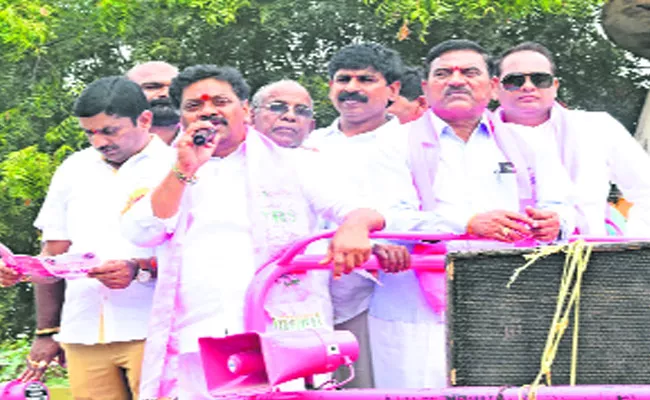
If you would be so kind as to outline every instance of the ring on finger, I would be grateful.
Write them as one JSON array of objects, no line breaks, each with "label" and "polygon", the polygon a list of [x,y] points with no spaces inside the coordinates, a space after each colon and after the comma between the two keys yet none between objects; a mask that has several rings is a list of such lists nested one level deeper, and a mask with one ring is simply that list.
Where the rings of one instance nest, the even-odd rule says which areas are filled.
[{"label": "ring on finger", "polygon": [[511,230],[511,229],[507,227],[503,227],[502,230],[502,232],[503,236],[508,237],[509,237]]}]

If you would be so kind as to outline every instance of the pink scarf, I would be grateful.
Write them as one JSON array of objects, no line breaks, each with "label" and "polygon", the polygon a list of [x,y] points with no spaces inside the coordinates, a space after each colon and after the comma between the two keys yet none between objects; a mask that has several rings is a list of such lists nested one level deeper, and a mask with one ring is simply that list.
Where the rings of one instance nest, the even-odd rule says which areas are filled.
[{"label": "pink scarf", "polygon": [[[582,160],[584,152],[579,151],[579,137],[575,133],[594,125],[594,121],[598,121],[601,117],[609,117],[606,113],[598,112],[589,112],[578,110],[570,110],[556,102],[551,109],[550,123],[555,136],[555,140],[559,156],[562,163],[569,176],[574,183],[578,181],[581,173],[582,165],[589,165]],[[502,120],[502,108],[498,108],[494,113],[494,122],[497,130],[508,133],[510,131]],[[616,235],[622,235],[621,229],[608,218],[608,208],[605,200],[603,198],[603,212],[605,224],[611,223],[615,231]],[[578,220],[587,220],[583,208],[578,205],[575,209],[579,216]],[[578,227],[575,233],[579,233]]]},{"label": "pink scarf", "polygon": [[[433,188],[440,158],[440,150],[439,135],[431,121],[430,109],[422,117],[405,125],[407,130],[409,145],[409,163],[413,183],[417,191],[420,202],[420,210],[425,211],[433,210],[435,203]],[[503,154],[515,167],[518,185],[521,211],[528,205],[533,205],[536,199],[534,170],[527,160],[532,159],[525,151],[526,147],[517,136],[512,134],[509,130],[494,128],[493,120],[489,119],[490,131]],[[427,301],[434,311],[439,314],[444,312],[446,308],[446,277],[444,273],[416,271],[420,286]]]},{"label": "pink scarf", "polygon": [[[280,254],[285,247],[306,234],[307,218],[298,206],[304,204],[304,197],[292,166],[274,143],[263,135],[249,127],[245,142],[245,151],[248,185],[249,211],[252,221],[256,260],[258,266]],[[178,285],[182,256],[182,240],[190,226],[187,210],[181,210],[179,222],[175,232],[159,251],[160,265],[144,356],[140,391],[141,400],[178,397],[177,387],[179,346],[178,333],[175,324],[175,315],[179,305]],[[286,303],[286,293],[279,293],[278,308],[282,309],[281,304]]]}]

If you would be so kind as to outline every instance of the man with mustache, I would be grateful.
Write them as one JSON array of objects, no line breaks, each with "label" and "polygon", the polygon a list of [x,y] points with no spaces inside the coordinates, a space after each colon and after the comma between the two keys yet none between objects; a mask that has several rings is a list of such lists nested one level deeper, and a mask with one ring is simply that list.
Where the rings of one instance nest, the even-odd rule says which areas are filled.
[{"label": "man with mustache", "polygon": [[64,349],[72,394],[75,399],[119,399],[138,398],[141,365],[154,286],[150,279],[155,270],[150,249],[137,248],[122,237],[119,224],[120,213],[127,201],[129,193],[159,175],[168,165],[172,150],[156,136],[149,133],[152,117],[147,100],[138,85],[124,77],[104,77],[87,86],[76,101],[73,111],[91,144],[90,148],[74,153],[64,161],[54,174],[45,200],[34,225],[42,231],[43,248],[41,255],[53,256],[68,253],[78,254],[93,253],[104,263],[90,271],[87,279],[73,279],[35,284],[37,327],[26,370],[21,377],[23,381],[40,380],[51,361],[58,357],[62,363]]},{"label": "man with mustache", "polygon": [[510,130],[533,148],[545,148],[559,156],[574,185],[574,191],[577,197],[578,225],[579,233],[600,236],[606,236],[605,219],[609,217],[607,200],[611,183],[615,184],[634,205],[630,210],[625,233],[630,236],[650,237],[650,175],[650,158],[622,125],[607,113],[569,110],[556,102],[559,81],[555,76],[556,70],[551,52],[539,43],[526,42],[505,51],[496,63],[496,75],[499,79],[498,96],[501,106],[495,113],[496,128]]},{"label": "man with mustache", "polygon": [[281,80],[261,87],[252,98],[251,111],[251,120],[256,130],[266,135],[280,146],[290,148],[298,148],[315,126],[312,100],[308,91],[298,82],[291,80]]},{"label": "man with mustache", "polygon": [[399,95],[395,101],[388,107],[388,112],[398,118],[402,124],[418,119],[428,109],[426,99],[422,90],[422,86],[423,74],[421,68],[415,67],[406,67],[400,80],[401,86]]},{"label": "man with mustache", "polygon": [[[544,242],[555,241],[562,230],[571,229],[572,207],[565,203],[568,184],[557,179],[552,168],[553,160],[520,151],[517,141],[493,129],[486,109],[497,81],[490,76],[489,55],[478,44],[465,40],[448,40],[432,48],[426,58],[427,79],[422,84],[430,109],[419,119],[404,125],[406,132],[400,136],[382,135],[375,160],[376,187],[381,188],[400,216],[388,229],[466,233],[483,238],[510,243],[524,239],[536,239]],[[383,388],[446,387],[445,294],[445,274],[416,274],[408,272],[393,277],[388,276],[383,287],[376,287],[370,310],[369,327],[376,384]],[[390,290],[390,283],[402,290]],[[394,338],[409,338],[400,341]]]},{"label": "man with mustache", "polygon": [[[334,275],[339,276],[366,261],[370,255],[369,231],[383,229],[384,217],[376,211],[357,206],[366,202],[339,181],[333,180],[333,169],[318,164],[320,157],[315,153],[311,164],[303,163],[298,169],[290,155],[294,150],[282,148],[247,124],[249,88],[240,73],[232,68],[209,65],[197,65],[183,70],[172,82],[170,93],[174,105],[180,108],[183,134],[177,143],[177,157],[167,176],[152,192],[137,202],[123,217],[123,232],[136,243],[145,246],[158,246],[160,268],[144,364],[147,368],[143,377],[142,398],[178,397],[182,399],[210,399],[199,352],[198,338],[242,333],[245,292],[257,269],[297,239],[314,232],[318,214],[341,223],[322,263],[334,262]],[[312,298],[309,291],[306,300],[281,304],[267,303],[265,308],[273,318],[292,318],[298,322],[303,313],[287,313],[286,306],[296,311]],[[292,292],[301,280],[288,285],[279,282],[275,290]],[[199,134],[206,140],[202,145],[194,144]]]},{"label": "man with mustache", "polygon": [[[316,130],[309,135],[305,145],[325,154],[335,156],[338,164],[346,164],[348,182],[369,193],[373,190],[368,184],[374,160],[372,160],[376,137],[381,132],[399,134],[400,121],[387,112],[387,105],[398,98],[403,65],[398,53],[377,43],[363,43],[345,46],[332,56],[328,64],[329,82],[329,97],[340,116],[329,127]],[[366,273],[354,273],[330,284],[334,310],[335,329],[348,330],[354,333],[359,343],[360,353],[355,365],[355,379],[346,387],[357,388],[374,387],[367,329],[367,309],[375,284],[371,276]],[[398,270],[408,263],[408,253],[405,248],[387,245],[373,247],[381,262],[392,270]],[[331,229],[332,223],[324,220],[320,225],[325,229]],[[309,250],[316,251],[316,245]]]},{"label": "man with mustache", "polygon": [[137,83],[142,89],[150,105],[150,110],[153,114],[153,120],[150,132],[156,134],[166,143],[170,145],[176,136],[178,131],[179,115],[178,111],[174,108],[169,97],[169,88],[171,81],[179,73],[177,68],[165,62],[159,61],[150,61],[135,66],[126,73],[127,78]]}]

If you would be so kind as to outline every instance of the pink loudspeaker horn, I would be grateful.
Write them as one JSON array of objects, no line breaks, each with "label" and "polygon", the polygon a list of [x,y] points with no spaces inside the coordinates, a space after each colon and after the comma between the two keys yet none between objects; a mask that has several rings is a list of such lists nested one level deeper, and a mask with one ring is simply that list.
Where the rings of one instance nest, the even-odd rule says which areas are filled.
[{"label": "pink loudspeaker horn", "polygon": [[47,387],[42,383],[37,381],[23,382],[19,380],[15,380],[7,382],[0,383],[0,400],[49,400],[49,393]]},{"label": "pink loudspeaker horn", "polygon": [[353,334],[347,331],[311,330],[290,332],[247,333],[218,338],[199,338],[200,352],[206,376],[206,383],[211,394],[266,389],[294,379],[332,372],[342,365],[350,364],[358,358],[358,345]]}]

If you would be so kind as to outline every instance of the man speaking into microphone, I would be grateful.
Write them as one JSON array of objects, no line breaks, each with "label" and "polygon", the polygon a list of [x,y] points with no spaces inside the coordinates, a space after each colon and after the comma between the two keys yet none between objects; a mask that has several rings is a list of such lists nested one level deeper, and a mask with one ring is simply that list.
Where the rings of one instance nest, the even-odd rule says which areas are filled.
[{"label": "man speaking into microphone", "polygon": [[[146,347],[140,398],[213,399],[207,389],[198,344],[199,337],[216,337],[244,332],[243,312],[246,290],[256,271],[295,240],[314,233],[319,215],[340,224],[322,263],[333,262],[335,275],[350,271],[367,260],[371,253],[369,232],[383,228],[385,221],[383,215],[365,206],[370,202],[357,195],[351,185],[345,187],[335,178],[332,165],[323,165],[317,152],[297,169],[293,150],[279,147],[270,139],[247,125],[249,88],[240,73],[232,68],[209,65],[197,65],[184,70],[171,82],[170,95],[180,112],[184,132],[177,142],[177,155],[173,168],[156,188],[134,204],[123,216],[122,227],[126,236],[136,244],[149,247],[160,246],[156,251],[160,267]],[[279,297],[270,296],[264,308],[274,320],[288,320],[296,326],[328,328],[327,313],[331,306],[326,285],[316,286],[308,273],[292,276],[290,286],[279,283],[273,287]],[[302,298],[281,303],[296,290],[306,295]]]}]

